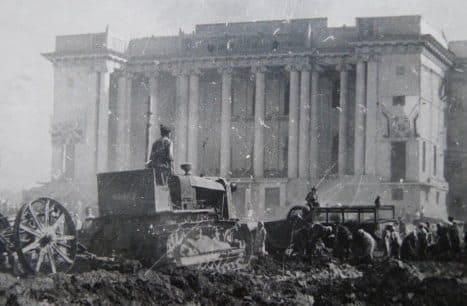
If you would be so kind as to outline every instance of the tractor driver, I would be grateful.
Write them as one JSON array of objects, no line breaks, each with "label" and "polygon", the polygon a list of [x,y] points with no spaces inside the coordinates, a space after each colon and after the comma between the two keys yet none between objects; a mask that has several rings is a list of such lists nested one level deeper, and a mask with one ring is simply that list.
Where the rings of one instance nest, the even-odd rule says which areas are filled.
[{"label": "tractor driver", "polygon": [[173,172],[173,144],[170,138],[171,132],[169,128],[163,125],[160,125],[160,129],[161,137],[153,143],[149,161],[147,163],[147,168],[154,168],[156,173],[156,185],[166,185],[169,177]]},{"label": "tractor driver", "polygon": [[319,208],[320,206],[318,199],[317,190],[315,186],[313,186],[308,194],[307,193],[306,199],[307,205],[311,211],[314,208]]}]

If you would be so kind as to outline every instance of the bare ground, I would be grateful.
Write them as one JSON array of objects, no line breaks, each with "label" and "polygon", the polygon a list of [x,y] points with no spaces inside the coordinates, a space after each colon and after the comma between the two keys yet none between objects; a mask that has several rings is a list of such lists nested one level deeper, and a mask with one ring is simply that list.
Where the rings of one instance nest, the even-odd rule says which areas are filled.
[{"label": "bare ground", "polygon": [[20,278],[0,272],[0,305],[178,305],[245,305],[264,304],[277,305],[281,304],[300,305],[467,305],[467,271],[465,263],[443,262],[417,262],[405,263],[394,260],[378,260],[368,265],[351,265],[328,258],[315,259],[309,263],[296,260],[278,261],[266,256],[260,260],[253,260],[249,266],[237,271],[223,271],[216,269],[167,268],[149,272],[145,269],[134,270],[121,268],[113,271],[101,269],[87,272]]}]

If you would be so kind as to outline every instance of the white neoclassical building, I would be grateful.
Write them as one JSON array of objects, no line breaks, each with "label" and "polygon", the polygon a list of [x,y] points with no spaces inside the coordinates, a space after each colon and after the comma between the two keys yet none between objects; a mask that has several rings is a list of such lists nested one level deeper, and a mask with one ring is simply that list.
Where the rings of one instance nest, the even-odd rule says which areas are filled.
[{"label": "white neoclassical building", "polygon": [[444,176],[444,158],[446,150],[446,131],[444,90],[446,74],[456,58],[444,39],[418,16],[393,17],[357,18],[355,26],[329,27],[325,18],[196,25],[194,32],[165,37],[150,36],[125,42],[114,37],[108,32],[57,37],[55,51],[43,55],[54,65],[54,116],[52,121],[53,175],[68,177],[84,191],[95,195],[96,172],[143,168],[151,144],[159,135],[159,124],[169,125],[173,131],[176,164],[191,162],[197,174],[224,176],[238,183],[239,189],[234,196],[238,211],[244,215],[250,208],[262,217],[270,218],[283,215],[289,205],[302,203],[311,185],[317,185],[322,204],[370,205],[378,194],[384,203],[396,205],[398,215],[446,216],[446,195],[449,188]]}]

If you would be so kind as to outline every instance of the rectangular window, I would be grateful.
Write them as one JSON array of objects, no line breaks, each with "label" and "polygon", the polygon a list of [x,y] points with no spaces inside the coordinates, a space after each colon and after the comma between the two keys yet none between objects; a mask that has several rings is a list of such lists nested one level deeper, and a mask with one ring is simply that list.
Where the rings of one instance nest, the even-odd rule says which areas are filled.
[{"label": "rectangular window", "polygon": [[392,191],[392,200],[396,201],[400,201],[403,200],[404,197],[404,193],[402,188],[393,188]]},{"label": "rectangular window", "polygon": [[271,216],[271,217],[275,215],[276,211],[280,206],[280,188],[275,187],[273,188],[265,188],[265,195],[266,211],[266,215]]},{"label": "rectangular window", "polygon": [[231,146],[231,172],[233,177],[247,177],[252,175],[253,167],[252,159],[253,153],[254,133],[251,132],[254,130],[254,121],[252,119],[254,113],[253,109],[254,103],[254,79],[245,71],[240,71],[232,76],[232,120],[231,124],[232,132],[230,136]]},{"label": "rectangular window", "polygon": [[246,195],[246,188],[242,187],[244,188],[239,188],[234,192],[232,192],[232,201],[234,205],[236,213],[238,218],[242,218],[246,217],[246,203],[247,203],[245,195]]},{"label": "rectangular window", "polygon": [[413,122],[414,132],[414,136],[417,137],[419,136],[418,131],[417,124],[419,115],[418,114],[414,117]]},{"label": "rectangular window", "polygon": [[435,145],[433,148],[433,173],[435,177],[437,174],[437,148]]},{"label": "rectangular window", "polygon": [[237,73],[232,79],[232,116],[237,117],[246,118],[250,117],[254,115],[255,93],[255,84],[254,80],[248,77],[248,74],[244,73]]},{"label": "rectangular window", "polygon": [[404,106],[405,104],[405,96],[393,96],[393,106],[395,106],[399,105]]},{"label": "rectangular window", "polygon": [[284,103],[283,106],[283,115],[289,115],[289,111],[290,95],[290,81],[287,80],[285,84],[283,98]]},{"label": "rectangular window", "polygon": [[263,159],[264,177],[287,177],[286,165],[287,155],[284,155],[283,148],[286,144],[288,136],[288,118],[284,116],[284,93],[288,87],[287,82],[287,76],[280,70],[272,70],[272,72],[266,75],[265,92],[265,124],[268,128],[264,128],[264,154]]},{"label": "rectangular window", "polygon": [[397,141],[395,142],[391,142],[391,182],[403,182],[406,177],[406,142]]},{"label": "rectangular window", "polygon": [[422,171],[425,172],[426,170],[426,143],[427,142],[423,141],[422,146]]},{"label": "rectangular window", "polygon": [[438,192],[436,192],[436,204],[439,204],[440,198],[440,193]]},{"label": "rectangular window", "polygon": [[216,79],[210,75],[206,75],[199,81],[199,109],[204,111],[199,111],[199,123],[197,128],[199,140],[196,148],[199,162],[197,170],[199,174],[210,175],[219,175],[220,155],[218,149],[220,145],[220,137],[215,136],[221,128],[221,124],[220,120],[213,120],[213,118],[221,118],[221,103],[219,103],[219,99],[222,95],[222,86],[219,82],[215,82]]},{"label": "rectangular window", "polygon": [[[339,139],[338,135],[336,135],[332,138],[331,157],[331,163],[337,165],[338,165],[338,155]],[[332,174],[338,173],[338,166],[332,168],[331,171]]]},{"label": "rectangular window", "polygon": [[405,67],[401,65],[397,65],[399,66],[396,66],[396,75],[401,76],[405,75]]},{"label": "rectangular window", "polygon": [[335,108],[340,106],[340,80],[337,80],[333,82],[332,99],[332,108]]}]

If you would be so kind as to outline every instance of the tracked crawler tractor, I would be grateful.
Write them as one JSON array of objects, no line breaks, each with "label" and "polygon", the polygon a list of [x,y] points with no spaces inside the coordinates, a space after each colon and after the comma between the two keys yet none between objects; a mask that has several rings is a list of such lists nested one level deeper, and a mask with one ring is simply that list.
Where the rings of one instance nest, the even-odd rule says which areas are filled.
[{"label": "tracked crawler tractor", "polygon": [[234,213],[231,204],[231,185],[221,178],[204,178],[190,175],[188,169],[185,175],[176,175],[169,178],[168,185],[157,185],[153,169],[98,174],[99,217],[86,224],[80,240],[92,252],[100,256],[108,256],[113,253],[124,258],[137,259],[148,265],[156,263],[172,263],[178,266],[192,265],[216,261],[223,261],[245,255],[246,240],[242,237],[248,230],[239,225],[233,217]]},{"label": "tracked crawler tractor", "polygon": [[63,205],[50,198],[41,198],[24,205],[18,213],[14,226],[5,225],[1,234],[2,240],[9,253],[16,252],[21,263],[25,270],[32,273],[52,273],[69,271],[79,255],[90,255],[94,258],[137,259],[147,266],[153,266],[171,264],[178,266],[198,265],[217,262],[240,261],[245,258],[250,233],[246,225],[240,225],[234,217],[234,213],[231,201],[232,186],[221,178],[208,178],[189,175],[189,168],[184,175],[175,175],[169,178],[167,185],[156,185],[154,169],[136,170],[98,174],[98,201],[99,217],[88,219],[84,222],[82,230],[77,231],[70,215]]}]

